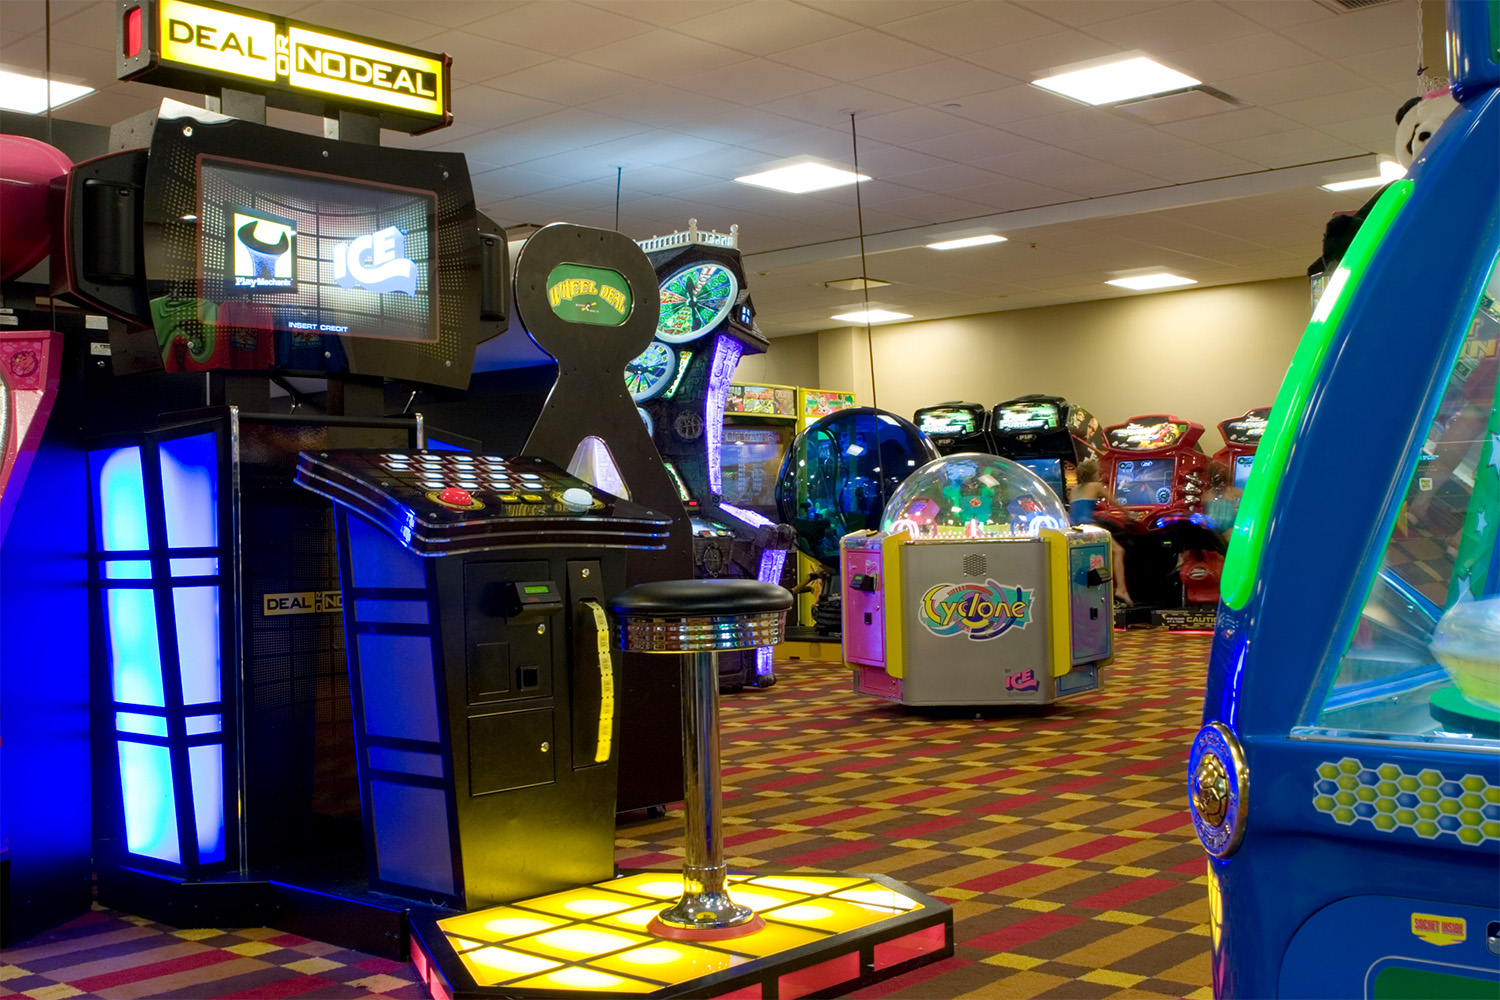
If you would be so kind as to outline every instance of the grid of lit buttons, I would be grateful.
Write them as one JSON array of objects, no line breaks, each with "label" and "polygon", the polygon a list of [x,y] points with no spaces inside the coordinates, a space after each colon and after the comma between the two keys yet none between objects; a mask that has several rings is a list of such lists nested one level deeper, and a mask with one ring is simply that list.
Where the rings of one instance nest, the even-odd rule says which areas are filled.
[{"label": "grid of lit buttons", "polygon": [[[473,493],[488,491],[501,503],[552,503],[565,486],[537,472],[522,472],[504,458],[493,456],[479,456],[450,452],[383,453],[378,460],[379,467],[396,478],[433,494],[454,487]],[[592,506],[596,508],[604,505],[596,498],[591,497]]]},{"label": "grid of lit buttons", "polygon": [[647,993],[805,945],[828,941],[841,933],[860,930],[918,909],[923,904],[876,881],[856,876],[808,874],[768,875],[739,874],[728,877],[733,899],[756,910],[766,921],[764,929],[746,936],[715,941],[678,941],[654,937],[645,929],[652,918],[683,893],[680,873],[644,871],[592,885],[445,919],[437,923],[477,985],[599,993]]}]

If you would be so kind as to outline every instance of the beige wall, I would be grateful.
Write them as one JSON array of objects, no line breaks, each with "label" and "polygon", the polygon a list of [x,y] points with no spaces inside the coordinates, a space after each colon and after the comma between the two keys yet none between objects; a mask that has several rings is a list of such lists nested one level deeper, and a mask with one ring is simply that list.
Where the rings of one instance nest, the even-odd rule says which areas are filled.
[{"label": "beige wall", "polygon": [[743,357],[733,376],[734,382],[817,387],[819,342],[817,333],[773,339],[767,353]]},{"label": "beige wall", "polygon": [[[1211,453],[1221,445],[1215,424],[1255,406],[1270,406],[1311,311],[1307,281],[1295,278],[988,314],[927,322],[873,327],[879,407],[910,417],[917,407],[958,399],[992,404],[1026,393],[1058,394],[1092,411],[1107,425],[1147,413],[1169,413],[1204,424],[1203,448]],[[863,329],[844,328],[817,333],[815,365],[806,344],[812,335],[773,340],[764,363],[778,366],[773,381],[830,388],[855,388],[862,405],[871,403],[868,350]],[[747,380],[743,363],[736,379]]]}]

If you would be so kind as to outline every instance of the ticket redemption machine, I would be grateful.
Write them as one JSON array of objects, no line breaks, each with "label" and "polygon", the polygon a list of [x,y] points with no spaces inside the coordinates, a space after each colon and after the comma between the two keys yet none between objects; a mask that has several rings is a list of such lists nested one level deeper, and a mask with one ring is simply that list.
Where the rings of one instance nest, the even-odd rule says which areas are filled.
[{"label": "ticket redemption machine", "polygon": [[[1203,511],[1209,461],[1198,443],[1205,429],[1199,424],[1169,415],[1146,415],[1105,429],[1107,448],[1100,467],[1111,505],[1100,504],[1095,519],[1113,522],[1125,553],[1127,580],[1136,605],[1126,616],[1150,613],[1154,623],[1176,628],[1211,627],[1223,543],[1208,524]],[[1199,563],[1199,572],[1183,576],[1185,561]]]},{"label": "ticket redemption machine", "polygon": [[[694,575],[700,578],[750,578],[780,585],[787,555],[793,544],[792,530],[765,513],[732,502],[725,494],[724,465],[725,414],[732,376],[742,356],[765,352],[769,342],[754,324],[754,309],[737,246],[737,226],[728,235],[699,229],[692,219],[687,230],[640,242],[656,271],[661,296],[660,317],[652,342],[627,366],[625,381],[691,521]],[[723,653],[719,659],[721,688],[769,687],[775,680],[770,647]]]},{"label": "ticket redemption machine", "polygon": [[1061,502],[1039,478],[1014,462],[995,456],[959,454],[928,463],[908,478],[890,499],[878,531],[855,532],[842,538],[844,654],[857,692],[912,706],[1050,704],[1100,687],[1099,670],[1113,657],[1110,539],[1100,528],[1071,528]]},{"label": "ticket redemption machine", "polygon": [[1086,410],[1068,402],[1062,397],[1033,394],[998,403],[992,411],[990,426],[995,445],[993,453],[1014,460],[1043,479],[1065,504],[1069,503],[1077,483],[1077,464],[1091,458],[1098,460],[1107,447],[1098,419]]},{"label": "ticket redemption machine", "polygon": [[[796,554],[796,628],[789,627],[790,635],[815,643],[827,638],[838,627],[835,620],[826,618],[822,626],[814,618],[813,610],[821,593],[833,589],[829,584],[836,579],[835,568],[827,566],[810,556],[799,547]],[[799,387],[797,391],[797,434],[801,433],[818,420],[857,405],[855,392]]]},{"label": "ticket redemption machine", "polygon": [[917,409],[912,420],[933,442],[941,455],[963,452],[993,454],[994,448],[989,429],[989,413],[981,404],[954,401]]},{"label": "ticket redemption machine", "polygon": [[[1500,146],[1500,65],[1495,4],[1448,4],[1450,72],[1458,105],[1407,174],[1384,190],[1328,283],[1278,393],[1235,524],[1209,666],[1202,724],[1189,758],[1191,814],[1208,858],[1213,987],[1219,997],[1475,998],[1500,993],[1500,550],[1500,399],[1497,394],[1500,224],[1494,153]],[[1392,574],[1435,609],[1434,619],[1406,611],[1407,599],[1381,581]],[[1350,489],[1348,442],[1361,442],[1360,489]],[[1411,295],[1411,274],[1423,273],[1423,295]],[[1402,635],[1387,626],[1404,614]]]}]

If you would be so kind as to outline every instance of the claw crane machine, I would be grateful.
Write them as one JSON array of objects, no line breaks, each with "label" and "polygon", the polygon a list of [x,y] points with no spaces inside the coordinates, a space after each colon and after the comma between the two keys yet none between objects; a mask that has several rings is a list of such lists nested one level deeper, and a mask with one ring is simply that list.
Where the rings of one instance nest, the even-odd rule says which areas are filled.
[{"label": "claw crane machine", "polygon": [[[1500,994],[1500,400],[1497,394],[1500,336],[1500,156],[1500,2],[1448,3],[1451,88],[1459,104],[1408,172],[1382,193],[1320,299],[1275,403],[1241,503],[1226,564],[1199,734],[1189,759],[1191,813],[1208,858],[1213,987],[1218,997],[1492,998]],[[1348,448],[1358,440],[1362,467],[1351,472]]]}]

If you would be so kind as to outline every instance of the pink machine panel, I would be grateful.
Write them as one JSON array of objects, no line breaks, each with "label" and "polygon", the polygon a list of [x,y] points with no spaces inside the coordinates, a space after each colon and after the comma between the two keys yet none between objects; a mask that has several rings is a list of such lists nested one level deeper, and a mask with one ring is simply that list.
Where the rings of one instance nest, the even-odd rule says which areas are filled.
[{"label": "pink machine panel", "polygon": [[882,551],[878,548],[850,548],[846,550],[842,563],[843,578],[842,583],[844,624],[843,633],[844,654],[846,662],[884,668],[886,662],[883,588],[877,586],[882,572]]},{"label": "pink machine panel", "polygon": [[4,537],[56,394],[61,366],[61,333],[42,331],[0,331],[0,541]]}]

